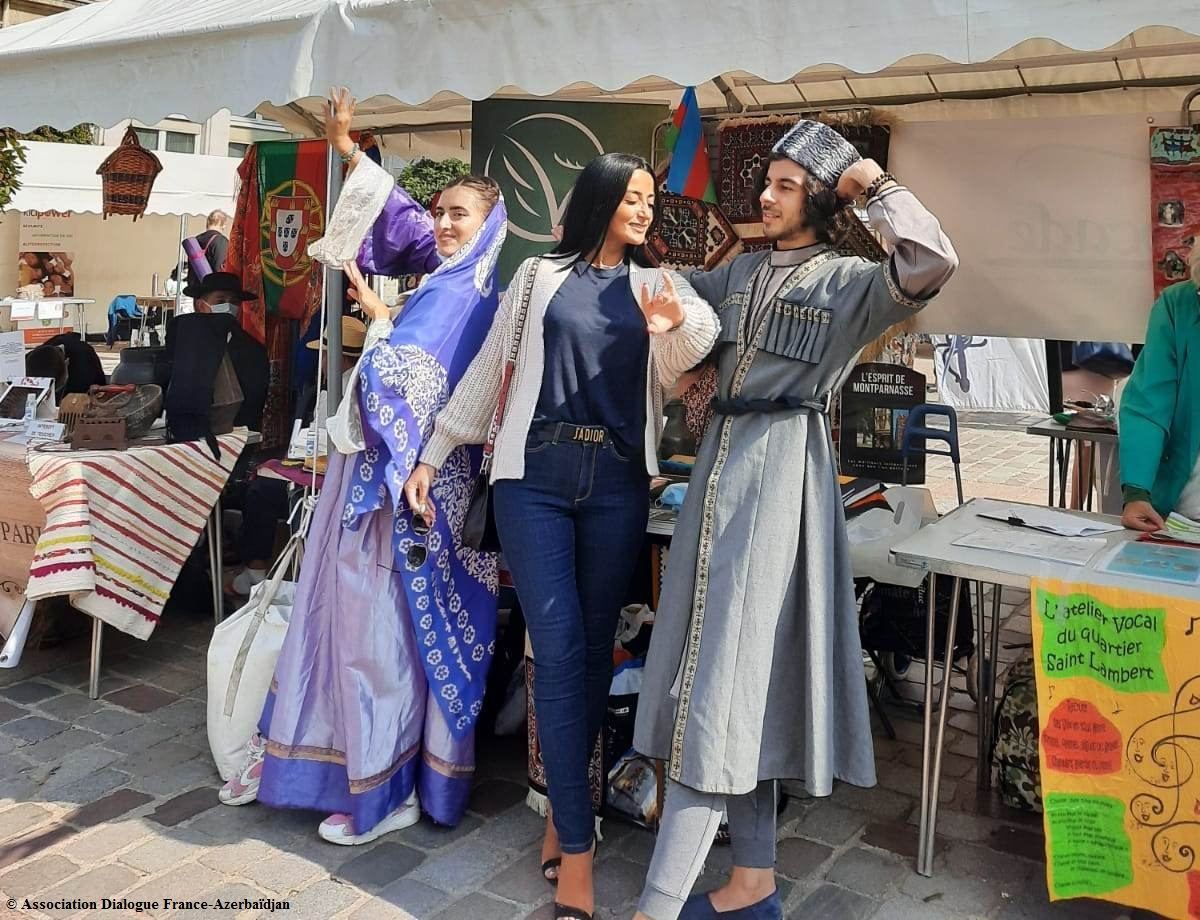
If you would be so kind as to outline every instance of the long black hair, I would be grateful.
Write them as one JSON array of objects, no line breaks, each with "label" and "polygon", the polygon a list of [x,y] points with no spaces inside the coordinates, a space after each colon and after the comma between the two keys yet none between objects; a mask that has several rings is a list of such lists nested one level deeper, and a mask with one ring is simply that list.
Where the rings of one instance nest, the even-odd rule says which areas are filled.
[{"label": "long black hair", "polygon": [[[563,235],[561,241],[550,254],[590,258],[605,242],[611,219],[623,200],[633,174],[640,170],[654,175],[649,163],[639,156],[620,153],[609,153],[596,157],[586,166],[574,185],[563,219]],[[644,246],[627,246],[627,257],[640,265],[647,267],[654,265]],[[647,238],[653,233],[658,221],[658,209],[655,207]]]},{"label": "long black hair", "polygon": [[[806,170],[804,185],[805,194],[804,217],[806,227],[812,229],[819,242],[829,244],[832,240],[837,216],[847,204],[839,199],[836,191],[817,179]],[[761,196],[766,187],[770,163],[791,159],[780,153],[772,153],[768,162],[762,167],[752,188],[750,204],[754,214],[761,218]]]}]

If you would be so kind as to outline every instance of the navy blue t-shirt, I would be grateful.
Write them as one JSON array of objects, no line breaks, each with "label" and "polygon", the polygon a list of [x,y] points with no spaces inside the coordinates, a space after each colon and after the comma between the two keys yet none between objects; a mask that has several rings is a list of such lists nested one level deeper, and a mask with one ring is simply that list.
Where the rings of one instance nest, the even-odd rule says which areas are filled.
[{"label": "navy blue t-shirt", "polygon": [[608,428],[620,453],[632,459],[644,459],[646,386],[649,340],[645,319],[630,287],[629,268],[624,264],[612,269],[597,269],[584,260],[577,261],[546,309],[544,321],[545,371],[534,422],[563,422]]}]

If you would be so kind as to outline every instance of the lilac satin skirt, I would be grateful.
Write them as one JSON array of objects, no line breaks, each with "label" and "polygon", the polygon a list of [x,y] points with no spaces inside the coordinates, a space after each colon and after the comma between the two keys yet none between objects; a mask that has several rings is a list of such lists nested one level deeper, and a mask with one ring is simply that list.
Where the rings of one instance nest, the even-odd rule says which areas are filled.
[{"label": "lilac satin skirt", "polygon": [[454,826],[461,820],[470,794],[474,767],[474,737],[455,741],[435,700],[430,696],[402,581],[392,552],[392,517],[383,510],[364,518],[356,532],[341,526],[343,498],[354,467],[344,455],[331,455],[324,486],[312,521],[290,624],[260,725],[267,748],[258,800],[266,805],[352,815],[355,833],[364,833],[405,802],[416,788],[423,812],[439,824]]}]

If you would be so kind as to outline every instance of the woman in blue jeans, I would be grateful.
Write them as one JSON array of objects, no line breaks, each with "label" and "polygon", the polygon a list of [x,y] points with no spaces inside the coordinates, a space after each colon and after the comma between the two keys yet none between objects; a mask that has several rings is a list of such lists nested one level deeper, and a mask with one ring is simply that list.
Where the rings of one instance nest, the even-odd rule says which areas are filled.
[{"label": "woman in blue jeans", "polygon": [[408,505],[432,519],[431,486],[437,470],[457,445],[484,443],[496,413],[504,370],[516,339],[518,351],[496,438],[491,475],[499,536],[525,615],[535,660],[534,695],[551,809],[543,849],[544,873],[558,888],[556,917],[589,920],[593,907],[592,863],[594,827],[588,782],[589,756],[602,726],[612,671],[612,650],[617,621],[646,531],[649,477],[657,473],[656,451],[662,428],[663,389],[707,355],[718,333],[715,314],[680,277],[648,267],[645,243],[654,221],[655,183],[648,164],[639,157],[609,153],[590,162],[576,183],[563,222],[562,243],[547,257],[526,260],[515,273],[486,342],[441,415],[405,490]]}]

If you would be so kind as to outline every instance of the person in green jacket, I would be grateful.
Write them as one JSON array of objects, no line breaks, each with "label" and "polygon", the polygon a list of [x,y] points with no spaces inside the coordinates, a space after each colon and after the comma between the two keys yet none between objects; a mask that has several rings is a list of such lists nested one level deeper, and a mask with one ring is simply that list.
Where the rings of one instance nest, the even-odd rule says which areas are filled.
[{"label": "person in green jacket", "polygon": [[1191,256],[1191,280],[1165,288],[1150,312],[1145,344],[1123,393],[1120,411],[1120,464],[1124,503],[1123,524],[1130,529],[1150,532],[1163,528],[1163,518],[1173,511],[1195,520],[1200,518],[1200,323],[1200,245],[1195,246]]}]

